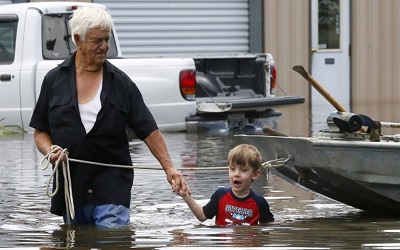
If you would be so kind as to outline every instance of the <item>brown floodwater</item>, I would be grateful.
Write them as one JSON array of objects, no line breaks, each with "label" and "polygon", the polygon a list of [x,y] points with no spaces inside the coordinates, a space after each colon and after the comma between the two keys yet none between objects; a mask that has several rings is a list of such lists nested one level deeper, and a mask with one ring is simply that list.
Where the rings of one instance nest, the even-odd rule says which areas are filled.
[{"label": "brown floodwater", "polygon": [[[400,249],[400,218],[392,216],[369,214],[319,195],[296,187],[272,174],[267,177],[266,173],[253,184],[253,190],[265,196],[275,217],[275,223],[256,226],[216,227],[213,220],[198,222],[181,198],[173,194],[163,171],[156,169],[136,169],[131,202],[131,224],[126,228],[115,230],[103,230],[82,226],[69,227],[62,224],[62,219],[49,213],[50,198],[46,194],[46,185],[50,176],[50,168],[43,172],[39,165],[43,156],[36,150],[31,134],[12,136],[0,136],[0,249],[191,249],[197,247],[204,249],[226,248],[233,249]],[[235,137],[228,135],[220,136],[208,134],[164,133],[173,160],[177,167],[182,170],[191,188],[194,197],[201,205],[206,203],[217,187],[229,185],[227,171],[212,168],[226,166],[227,152],[236,144]],[[131,143],[131,153],[135,166],[146,166],[161,168],[142,142],[134,140]],[[206,170],[184,170],[193,167],[210,168]]]}]

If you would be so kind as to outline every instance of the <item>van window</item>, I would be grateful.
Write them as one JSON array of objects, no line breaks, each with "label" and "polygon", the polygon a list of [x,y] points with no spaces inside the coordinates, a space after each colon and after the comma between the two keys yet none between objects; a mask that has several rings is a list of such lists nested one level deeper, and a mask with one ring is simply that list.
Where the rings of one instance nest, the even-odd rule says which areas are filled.
[{"label": "van window", "polygon": [[[43,58],[48,59],[65,59],[71,55],[77,49],[71,38],[71,33],[68,22],[71,15],[70,13],[68,14],[51,14],[43,15],[42,20],[42,44]],[[115,41],[112,35],[110,41],[110,46],[107,57],[109,58],[113,58],[117,57],[117,51]]]},{"label": "van window", "polygon": [[12,64],[14,60],[15,54],[15,48],[17,28],[18,21],[18,17],[14,15],[0,15],[0,64],[3,65],[8,64]]}]

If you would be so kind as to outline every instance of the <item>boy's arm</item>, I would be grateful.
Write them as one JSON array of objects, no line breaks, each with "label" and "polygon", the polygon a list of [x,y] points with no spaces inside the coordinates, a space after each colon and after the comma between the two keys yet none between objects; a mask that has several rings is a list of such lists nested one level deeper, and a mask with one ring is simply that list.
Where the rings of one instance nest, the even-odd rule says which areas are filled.
[{"label": "boy's arm", "polygon": [[207,218],[204,213],[203,210],[203,208],[194,200],[190,194],[186,193],[187,194],[182,195],[182,197],[185,201],[192,212],[196,217],[198,220],[202,222],[206,220]]}]

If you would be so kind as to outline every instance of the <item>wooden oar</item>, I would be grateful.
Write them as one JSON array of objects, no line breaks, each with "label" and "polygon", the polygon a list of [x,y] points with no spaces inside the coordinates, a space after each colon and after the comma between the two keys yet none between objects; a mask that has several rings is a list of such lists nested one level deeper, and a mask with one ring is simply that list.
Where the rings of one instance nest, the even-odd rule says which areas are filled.
[{"label": "wooden oar", "polygon": [[[346,112],[346,109],[331,96],[315,79],[306,71],[302,65],[295,65],[291,68],[302,76],[330,103],[339,111],[344,112]],[[361,127],[360,131],[364,133],[366,132],[366,128]]]},{"label": "wooden oar", "polygon": [[346,112],[345,108],[334,99],[318,82],[305,70],[303,66],[299,65],[296,65],[292,67],[293,70],[297,72],[301,75],[329,102],[339,111],[344,112]]}]

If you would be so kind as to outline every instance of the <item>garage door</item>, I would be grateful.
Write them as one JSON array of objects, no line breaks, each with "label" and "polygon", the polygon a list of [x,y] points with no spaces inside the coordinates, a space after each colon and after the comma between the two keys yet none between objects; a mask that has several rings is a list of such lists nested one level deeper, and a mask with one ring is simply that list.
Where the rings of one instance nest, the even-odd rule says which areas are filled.
[{"label": "garage door", "polygon": [[173,56],[180,55],[184,56],[211,55],[233,53],[249,53],[249,0],[221,0],[205,1],[183,0],[158,0],[139,1],[133,0],[127,1],[107,1],[99,0],[93,2],[105,4],[109,8],[115,24],[122,50],[124,56]]},{"label": "garage door", "polygon": [[0,4],[11,4],[12,2],[12,0],[0,0]]}]

